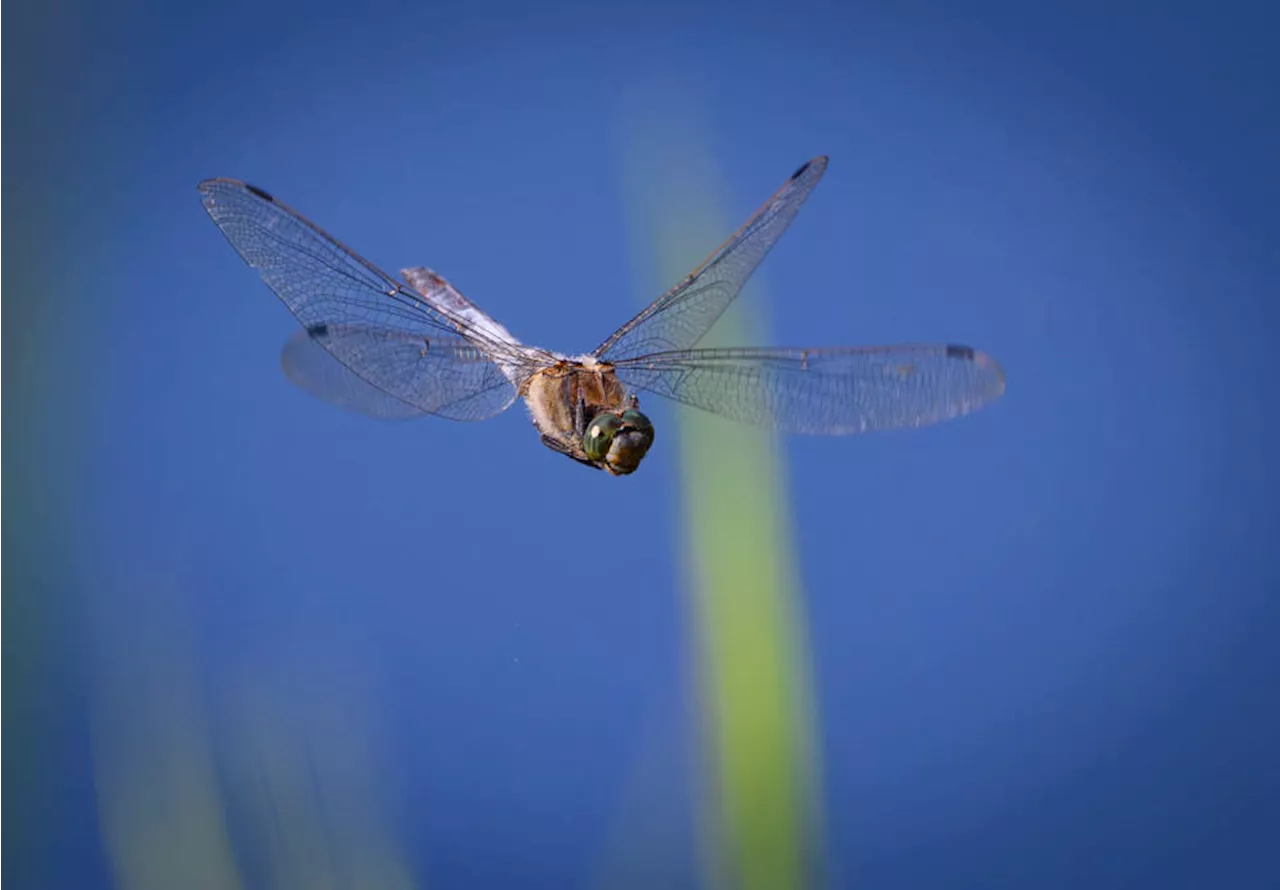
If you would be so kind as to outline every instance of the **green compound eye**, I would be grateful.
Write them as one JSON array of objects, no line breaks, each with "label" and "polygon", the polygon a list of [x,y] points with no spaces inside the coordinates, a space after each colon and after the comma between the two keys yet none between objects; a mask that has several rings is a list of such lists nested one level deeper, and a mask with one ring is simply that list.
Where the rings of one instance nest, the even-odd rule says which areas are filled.
[{"label": "green compound eye", "polygon": [[636,410],[627,410],[622,413],[621,418],[622,422],[627,425],[648,436],[651,442],[653,434],[653,427],[651,421],[642,413]]},{"label": "green compound eye", "polygon": [[588,426],[584,436],[583,449],[589,458],[596,461],[603,460],[608,451],[615,435],[623,424],[623,418],[611,413],[602,413],[592,420]]}]

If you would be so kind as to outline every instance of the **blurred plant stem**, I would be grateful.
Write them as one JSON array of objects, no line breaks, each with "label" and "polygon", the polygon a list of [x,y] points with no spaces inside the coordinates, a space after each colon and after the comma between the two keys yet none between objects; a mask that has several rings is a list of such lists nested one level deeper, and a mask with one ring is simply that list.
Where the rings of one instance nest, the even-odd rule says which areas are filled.
[{"label": "blurred plant stem", "polygon": [[270,887],[318,890],[358,887],[373,890],[411,890],[415,884],[385,808],[389,776],[380,770],[372,740],[378,699],[361,668],[370,659],[331,651],[312,652],[283,661],[274,656],[245,670],[227,721],[230,785],[244,834],[253,841],[253,855]]},{"label": "blurred plant stem", "polygon": [[363,670],[367,655],[305,626],[282,628],[269,649],[252,658],[242,652],[217,654],[223,696],[212,695],[194,653],[194,630],[180,586],[137,586],[100,604],[93,621],[92,730],[95,781],[104,846],[119,890],[256,887],[283,890],[358,887],[374,890],[411,890],[414,883],[379,790],[388,786],[370,741],[377,722],[374,697]]},{"label": "blurred plant stem", "polygon": [[78,87],[86,69],[78,55],[79,37],[73,4],[7,4],[0,32],[0,105],[6,137],[0,140],[0,259],[6,275],[0,292],[0,329],[4,330],[4,348],[0,348],[0,586],[0,887],[46,886],[51,880],[46,841],[68,785],[66,767],[49,756],[62,730],[74,721],[73,697],[63,694],[75,684],[68,635],[62,630],[73,615],[67,508],[79,480],[73,479],[73,445],[82,404],[69,381],[75,370],[63,368],[65,356],[77,353],[76,332],[68,331],[74,288],[67,281],[64,203],[70,190],[59,163],[81,138]]},{"label": "blurred plant stem", "polygon": [[[710,885],[770,889],[812,886],[821,882],[821,819],[815,796],[818,769],[815,722],[803,612],[791,553],[787,495],[775,436],[692,409],[679,409],[678,434],[658,432],[657,447],[679,446],[686,537],[691,637],[697,663],[705,789],[702,810],[704,865]],[[657,276],[643,275],[646,293],[657,294],[682,278],[724,240],[737,224],[727,220],[714,185],[718,179],[699,115],[683,100],[646,97],[628,118],[625,160],[635,269],[656,269]],[[763,323],[740,302],[722,318],[701,345],[740,345],[763,340]],[[762,171],[757,198],[763,200],[789,170],[784,164],[775,178]],[[741,204],[743,218],[755,204]]]},{"label": "blurred plant stem", "polygon": [[244,887],[230,838],[218,775],[208,705],[193,658],[189,623],[180,593],[162,584],[149,590],[130,590],[126,603],[100,604],[93,621],[92,738],[95,783],[103,844],[119,890],[168,890],[179,887],[230,889]]}]

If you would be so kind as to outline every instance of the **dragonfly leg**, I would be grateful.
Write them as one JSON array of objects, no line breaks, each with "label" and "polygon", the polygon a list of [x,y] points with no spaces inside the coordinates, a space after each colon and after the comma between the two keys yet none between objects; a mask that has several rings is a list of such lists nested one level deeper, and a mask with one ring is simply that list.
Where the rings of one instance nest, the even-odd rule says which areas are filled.
[{"label": "dragonfly leg", "polygon": [[541,436],[541,443],[552,450],[562,454],[584,465],[597,469],[602,469],[599,465],[574,453],[557,440],[545,434]]}]

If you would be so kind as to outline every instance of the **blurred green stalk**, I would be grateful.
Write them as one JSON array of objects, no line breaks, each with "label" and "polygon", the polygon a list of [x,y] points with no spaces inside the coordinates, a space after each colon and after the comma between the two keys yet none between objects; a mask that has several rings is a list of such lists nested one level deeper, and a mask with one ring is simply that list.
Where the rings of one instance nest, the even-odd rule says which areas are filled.
[{"label": "blurred green stalk", "polygon": [[362,671],[369,656],[310,626],[282,629],[268,650],[254,655],[222,653],[221,676],[237,676],[220,708],[207,697],[193,651],[194,627],[180,586],[142,587],[122,610],[119,602],[99,602],[93,623],[92,748],[103,846],[119,890],[238,889],[247,886],[282,890],[357,887],[373,890],[413,890],[414,880],[379,789],[387,786],[387,775],[379,766],[371,737],[378,722],[376,700]]},{"label": "blurred green stalk", "polygon": [[238,890],[244,886],[229,833],[217,772],[212,723],[192,653],[190,626],[182,593],[168,585],[129,590],[128,608],[116,609],[102,598],[94,600],[90,698],[93,765],[103,848],[114,875],[114,886],[123,890],[168,890],[180,887]]},{"label": "blurred green stalk", "polygon": [[[801,887],[812,884],[817,838],[812,794],[813,722],[802,618],[799,613],[788,539],[786,502],[776,454],[767,436],[753,430],[745,434],[728,422],[686,410],[680,425],[684,493],[692,585],[690,591],[698,645],[704,740],[719,784],[708,807],[721,851],[717,871],[728,868],[731,885],[764,888]],[[742,325],[728,325],[725,333],[743,329]]]},{"label": "blurred green stalk", "polygon": [[[821,824],[815,797],[818,769],[813,701],[803,611],[791,553],[789,519],[783,472],[774,435],[691,409],[679,409],[678,431],[689,573],[688,594],[698,671],[702,745],[708,781],[702,806],[704,863],[711,885],[768,889],[810,887],[821,882]],[[636,269],[655,267],[663,288],[678,281],[725,239],[740,221],[727,222],[712,186],[717,177],[695,114],[680,118],[665,113],[630,119],[625,150],[635,257],[649,255],[657,261],[634,263]],[[763,325],[740,304],[722,318],[701,345],[742,345],[763,340]],[[762,171],[758,198],[762,200],[777,183]],[[659,430],[657,447],[670,447],[673,438]],[[742,203],[742,218],[757,205]],[[667,110],[674,103],[649,103]]]},{"label": "blurred green stalk", "polygon": [[76,690],[80,669],[77,634],[84,574],[76,558],[84,536],[78,510],[91,486],[83,470],[95,412],[88,395],[102,367],[92,359],[97,332],[91,320],[100,305],[101,268],[87,274],[85,227],[81,226],[86,164],[75,162],[102,154],[85,126],[93,100],[83,88],[102,66],[79,48],[75,24],[83,19],[73,3],[9,5],[5,68],[10,74],[3,116],[11,174],[3,193],[11,224],[2,249],[5,324],[0,350],[4,428],[2,570],[3,602],[0,672],[3,676],[3,874],[12,887],[46,887],[67,880],[62,840],[68,806],[79,797],[83,774],[69,764],[81,718]]}]

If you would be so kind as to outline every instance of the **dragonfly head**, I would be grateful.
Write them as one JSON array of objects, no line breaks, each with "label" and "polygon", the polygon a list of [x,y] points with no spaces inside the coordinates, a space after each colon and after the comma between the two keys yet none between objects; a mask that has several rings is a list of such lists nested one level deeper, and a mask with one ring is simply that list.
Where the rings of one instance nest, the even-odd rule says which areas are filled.
[{"label": "dragonfly head", "polygon": [[588,425],[584,435],[583,448],[588,457],[599,464],[613,475],[624,475],[635,471],[653,442],[654,430],[651,421],[639,410],[629,409],[620,414],[611,412],[600,412]]}]

